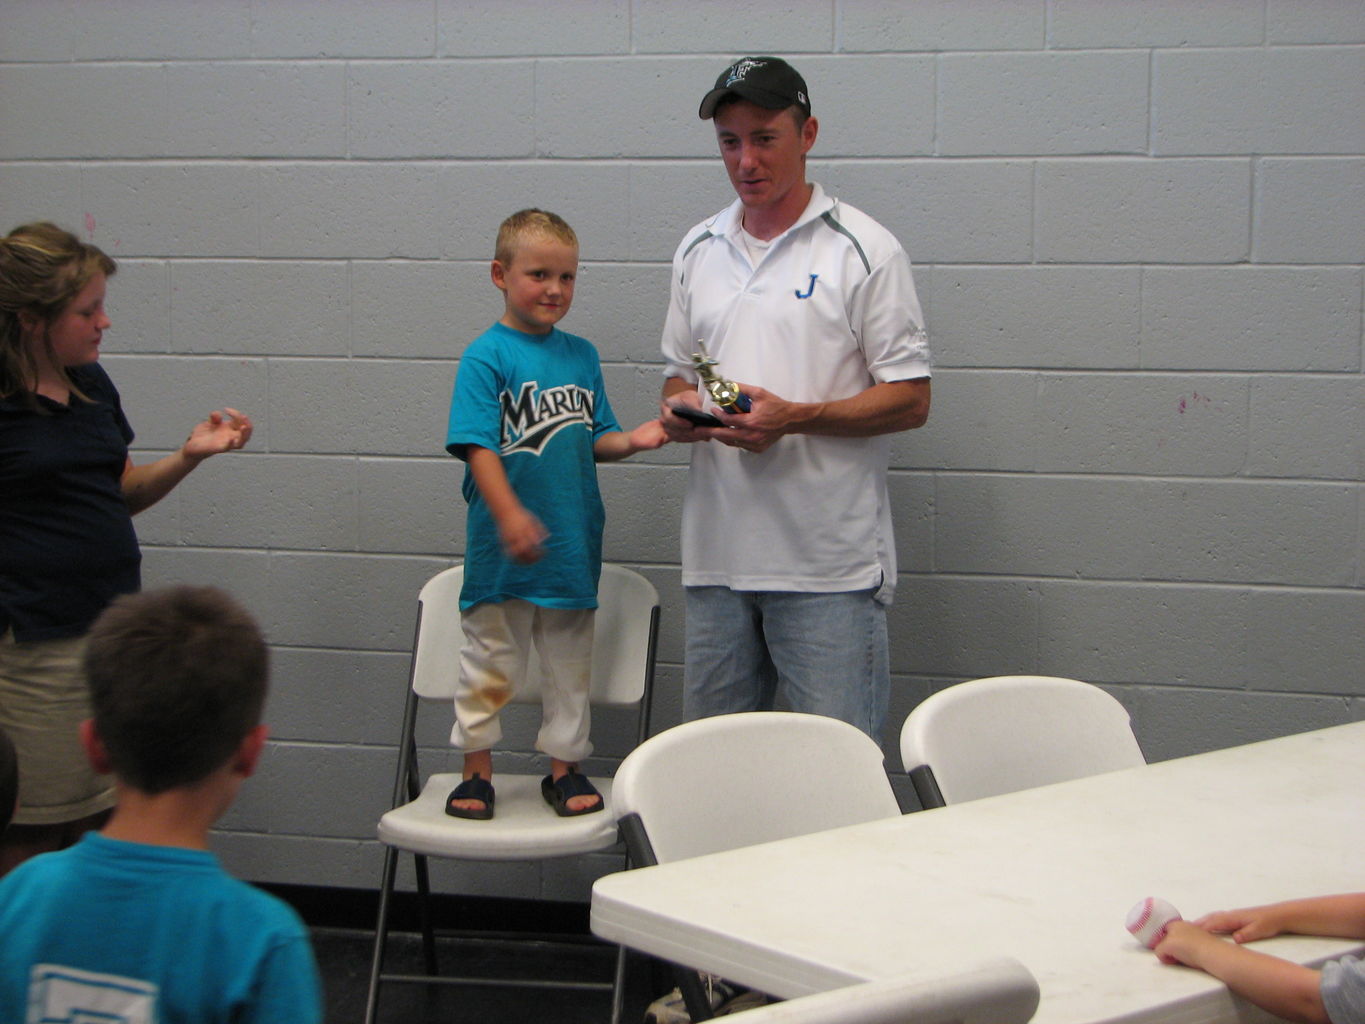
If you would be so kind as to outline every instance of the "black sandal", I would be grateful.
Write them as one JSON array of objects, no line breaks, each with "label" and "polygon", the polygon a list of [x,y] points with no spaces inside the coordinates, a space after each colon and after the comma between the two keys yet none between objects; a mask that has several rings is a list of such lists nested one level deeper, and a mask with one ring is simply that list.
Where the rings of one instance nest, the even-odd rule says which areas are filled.
[{"label": "black sandal", "polygon": [[[559,816],[576,816],[601,811],[605,805],[600,793],[586,777],[578,773],[576,768],[569,768],[565,775],[556,781],[551,774],[542,779],[541,788],[543,797]],[[569,799],[576,796],[598,796],[598,802],[594,805],[577,809],[568,808]]]},{"label": "black sandal", "polygon": [[[445,814],[458,818],[478,820],[487,820],[493,818],[495,797],[493,785],[476,773],[469,779],[463,780],[448,796],[445,807]],[[483,809],[469,809],[452,806],[454,800],[478,800],[484,803]]]}]

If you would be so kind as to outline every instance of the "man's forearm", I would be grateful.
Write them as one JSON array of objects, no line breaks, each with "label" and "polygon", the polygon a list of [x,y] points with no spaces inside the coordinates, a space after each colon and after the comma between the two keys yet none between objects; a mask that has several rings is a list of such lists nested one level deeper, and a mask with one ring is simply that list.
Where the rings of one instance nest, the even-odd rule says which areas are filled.
[{"label": "man's forearm", "polygon": [[918,428],[927,421],[930,403],[930,378],[879,383],[847,399],[817,403],[791,403],[790,418],[787,432],[850,437],[866,437]]}]

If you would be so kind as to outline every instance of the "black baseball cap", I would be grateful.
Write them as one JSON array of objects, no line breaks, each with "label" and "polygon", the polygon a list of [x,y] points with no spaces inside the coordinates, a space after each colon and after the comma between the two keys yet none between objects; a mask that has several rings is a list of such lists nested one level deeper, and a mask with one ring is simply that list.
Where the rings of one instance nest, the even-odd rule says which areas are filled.
[{"label": "black baseball cap", "polygon": [[800,74],[782,59],[769,56],[749,56],[737,61],[719,75],[712,90],[705,95],[698,110],[700,119],[710,119],[721,100],[732,94],[768,109],[783,109],[798,105],[808,116],[812,112],[806,85]]}]

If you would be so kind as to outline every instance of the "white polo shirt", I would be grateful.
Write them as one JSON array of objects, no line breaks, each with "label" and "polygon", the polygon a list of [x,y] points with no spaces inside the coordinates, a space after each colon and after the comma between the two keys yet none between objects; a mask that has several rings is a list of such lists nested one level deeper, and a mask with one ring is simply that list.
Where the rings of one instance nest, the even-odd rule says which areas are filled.
[{"label": "white polo shirt", "polygon": [[[689,231],[674,256],[671,299],[662,342],[666,376],[698,381],[690,360],[701,339],[727,379],[757,385],[791,401],[810,402],[850,398],[876,383],[930,376],[930,355],[908,257],[893,236],[863,212],[831,198],[816,184],[808,207],[793,226],[773,241],[757,266],[751,264],[741,233],[743,207],[740,201]],[[738,590],[840,592],[881,587],[880,596],[889,602],[897,571],[886,482],[889,437],[846,438],[796,434],[783,437],[759,455],[716,443],[693,444],[683,511],[682,546],[684,586],[721,585]]]}]

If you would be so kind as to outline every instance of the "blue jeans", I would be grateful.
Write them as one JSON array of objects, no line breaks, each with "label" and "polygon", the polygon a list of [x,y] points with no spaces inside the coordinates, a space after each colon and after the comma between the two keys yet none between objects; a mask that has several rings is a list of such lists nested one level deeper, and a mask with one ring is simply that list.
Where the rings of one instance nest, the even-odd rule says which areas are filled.
[{"label": "blue jeans", "polygon": [[772,709],[778,690],[792,711],[824,715],[846,721],[880,742],[889,700],[889,657],[885,606],[874,599],[875,590],[831,593],[733,591],[722,586],[686,587],[686,639],[684,681],[684,719],[689,720],[728,713]]}]

